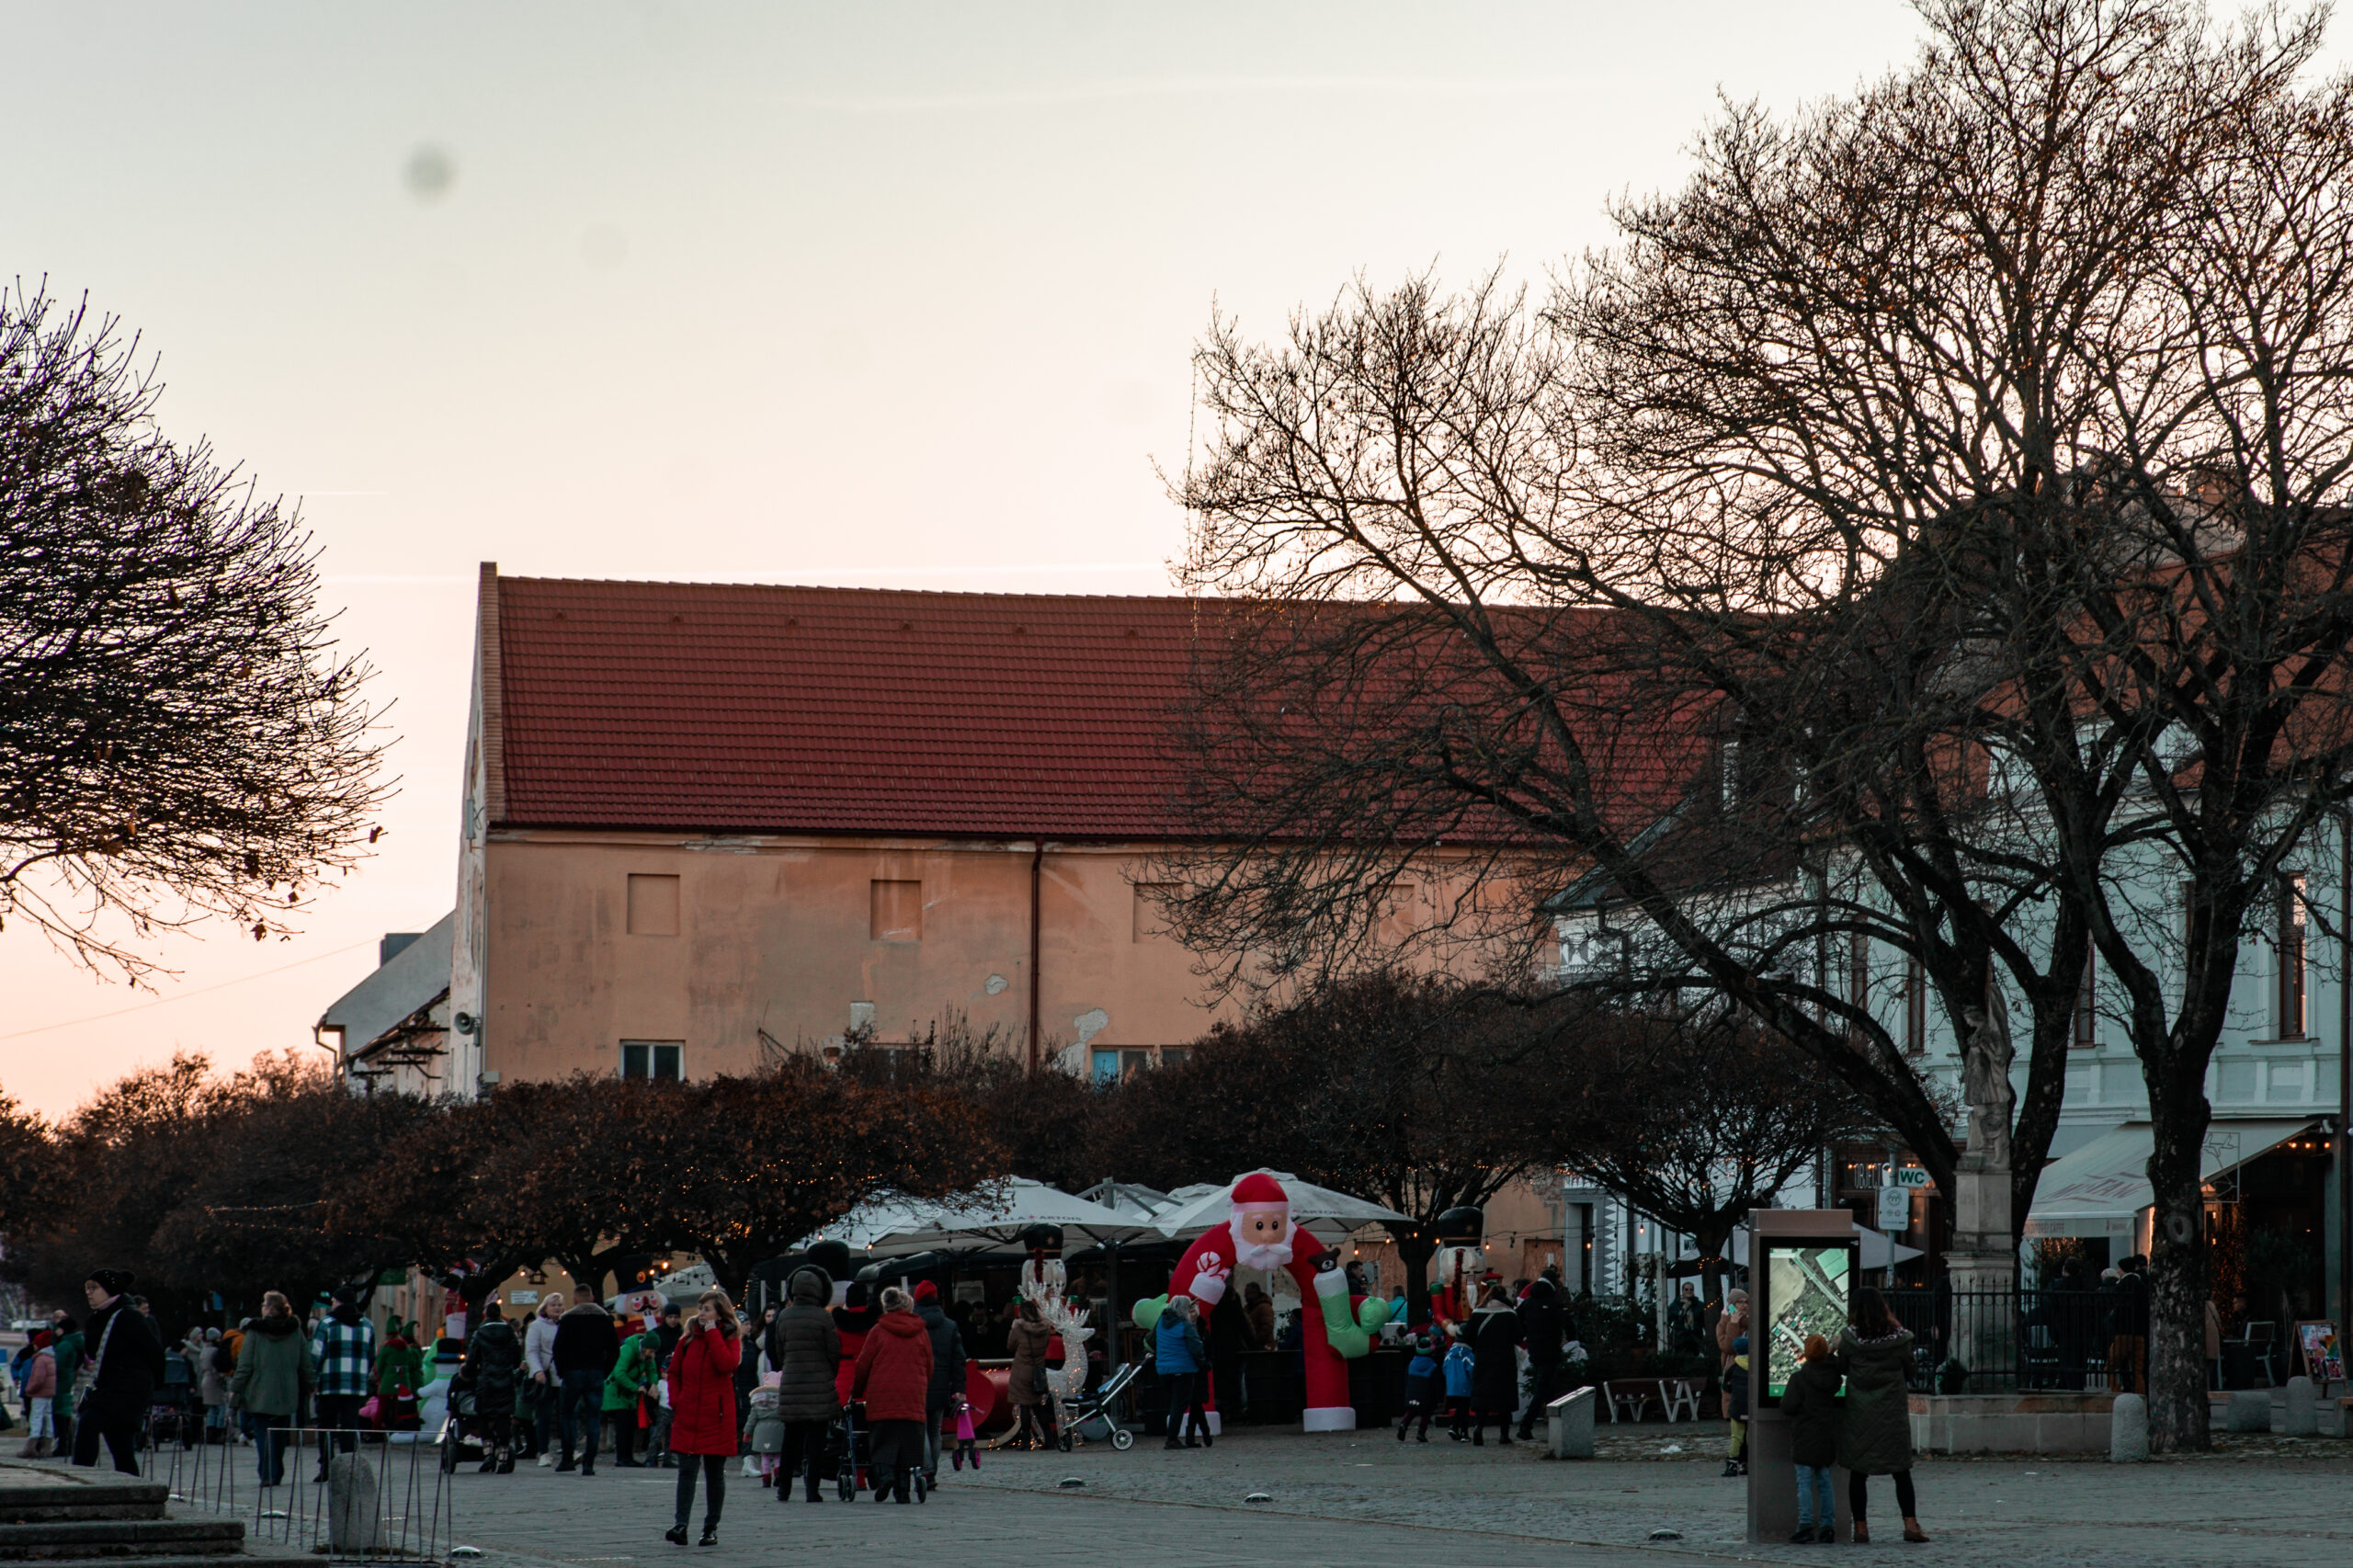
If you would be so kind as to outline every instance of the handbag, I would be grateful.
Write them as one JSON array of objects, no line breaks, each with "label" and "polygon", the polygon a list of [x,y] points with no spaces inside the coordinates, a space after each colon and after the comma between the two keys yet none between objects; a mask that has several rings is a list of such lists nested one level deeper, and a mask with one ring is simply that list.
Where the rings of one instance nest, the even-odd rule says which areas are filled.
[{"label": "handbag", "polygon": [[372,1429],[381,1426],[381,1395],[370,1395],[358,1410],[358,1418],[360,1424]]},{"label": "handbag", "polygon": [[97,1379],[102,1367],[108,1346],[123,1312],[131,1309],[125,1304],[117,1308],[108,1318],[96,1354],[91,1362],[88,1379],[77,1392],[75,1409],[77,1413],[85,1407],[96,1392]]}]

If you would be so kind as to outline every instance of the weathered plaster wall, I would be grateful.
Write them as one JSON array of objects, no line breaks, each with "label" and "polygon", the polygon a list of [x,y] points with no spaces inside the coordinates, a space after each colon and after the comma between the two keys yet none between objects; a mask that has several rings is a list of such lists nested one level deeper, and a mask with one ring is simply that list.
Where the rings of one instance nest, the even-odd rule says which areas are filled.
[{"label": "weathered plaster wall", "polygon": [[[506,1081],[615,1069],[621,1040],[682,1040],[688,1076],[752,1070],[761,1061],[761,1031],[786,1047],[822,1045],[870,1017],[881,1043],[903,1040],[957,1012],[1017,1052],[1028,1050],[1031,844],[783,839],[685,840],[676,836],[497,831],[485,852],[486,1066]],[[1048,843],[1040,884],[1040,1030],[1044,1048],[1178,1045],[1199,1036],[1217,1015],[1196,1003],[1203,989],[1183,948],[1139,920],[1131,878],[1143,862],[1142,846],[1063,846]],[[630,877],[677,877],[676,935],[630,930]],[[875,882],[919,882],[921,935],[912,941],[874,936]]]}]

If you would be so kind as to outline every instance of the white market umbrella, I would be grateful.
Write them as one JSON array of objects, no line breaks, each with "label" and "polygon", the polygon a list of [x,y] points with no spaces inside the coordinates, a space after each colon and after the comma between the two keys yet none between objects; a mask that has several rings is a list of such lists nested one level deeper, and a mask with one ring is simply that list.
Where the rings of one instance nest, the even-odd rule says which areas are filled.
[{"label": "white market umbrella", "polygon": [[1246,1176],[1266,1174],[1279,1182],[1290,1199],[1292,1220],[1329,1244],[1352,1231],[1370,1224],[1410,1224],[1410,1217],[1382,1205],[1302,1181],[1287,1173],[1261,1168],[1219,1187],[1188,1187],[1171,1195],[1179,1205],[1154,1221],[1159,1231],[1172,1239],[1198,1235],[1229,1221],[1233,1187]]},{"label": "white market umbrella", "polygon": [[965,1253],[1019,1249],[1022,1232],[1034,1224],[1051,1224],[1062,1228],[1066,1253],[1104,1243],[1160,1238],[1151,1226],[1096,1203],[1038,1182],[1016,1176],[1002,1183],[995,1199],[938,1200],[888,1199],[867,1205],[824,1231],[824,1237],[846,1242],[855,1259],[888,1259],[928,1252]]}]

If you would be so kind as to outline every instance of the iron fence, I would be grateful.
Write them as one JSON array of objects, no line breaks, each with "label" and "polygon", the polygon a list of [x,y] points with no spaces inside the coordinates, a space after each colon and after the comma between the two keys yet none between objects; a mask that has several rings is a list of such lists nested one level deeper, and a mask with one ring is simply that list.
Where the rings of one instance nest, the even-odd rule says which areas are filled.
[{"label": "iron fence", "polygon": [[2032,1290],[1977,1292],[1928,1290],[1889,1290],[1886,1300],[1916,1341],[1910,1385],[1915,1392],[1981,1393],[2028,1391],[2115,1392],[2146,1389],[2147,1334],[2144,1301],[2122,1292]]},{"label": "iron fence", "polygon": [[244,1520],[248,1545],[268,1543],[285,1551],[316,1553],[331,1562],[440,1563],[449,1561],[455,1542],[452,1490],[447,1460],[456,1437],[366,1429],[254,1426],[215,1441],[200,1430],[157,1442],[154,1475],[167,1484],[171,1502],[188,1508]]}]

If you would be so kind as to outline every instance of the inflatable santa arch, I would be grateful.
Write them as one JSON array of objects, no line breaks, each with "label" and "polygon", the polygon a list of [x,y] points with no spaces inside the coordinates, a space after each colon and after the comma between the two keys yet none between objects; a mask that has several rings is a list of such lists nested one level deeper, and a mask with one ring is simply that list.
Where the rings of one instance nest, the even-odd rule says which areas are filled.
[{"label": "inflatable santa arch", "polygon": [[1168,1295],[1137,1302],[1133,1320],[1149,1332],[1173,1296],[1188,1296],[1205,1311],[1214,1308],[1226,1293],[1233,1267],[1288,1271],[1299,1287],[1304,1369],[1304,1428],[1310,1431],[1354,1428],[1346,1360],[1364,1356],[1391,1315],[1388,1303],[1377,1298],[1351,1298],[1337,1256],[1292,1220],[1288,1194],[1275,1177],[1260,1171],[1240,1178],[1233,1187],[1228,1221],[1199,1236],[1174,1267]]}]

